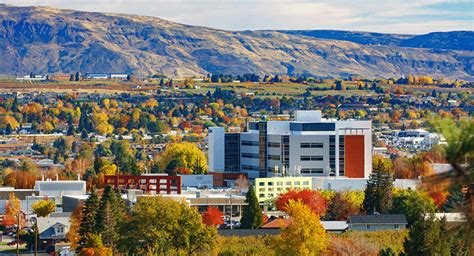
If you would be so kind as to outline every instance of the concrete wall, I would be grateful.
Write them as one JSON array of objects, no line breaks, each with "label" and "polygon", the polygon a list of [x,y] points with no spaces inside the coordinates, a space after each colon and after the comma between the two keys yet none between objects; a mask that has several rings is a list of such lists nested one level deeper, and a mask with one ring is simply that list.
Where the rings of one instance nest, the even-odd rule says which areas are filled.
[{"label": "concrete wall", "polygon": [[224,145],[225,141],[224,128],[220,127],[212,127],[209,129],[208,142],[209,149],[208,156],[209,172],[223,172],[225,167],[224,161],[225,155],[225,149]]},{"label": "concrete wall", "polygon": [[204,187],[211,188],[213,187],[213,175],[180,175],[182,180],[182,187],[195,187],[200,188]]}]

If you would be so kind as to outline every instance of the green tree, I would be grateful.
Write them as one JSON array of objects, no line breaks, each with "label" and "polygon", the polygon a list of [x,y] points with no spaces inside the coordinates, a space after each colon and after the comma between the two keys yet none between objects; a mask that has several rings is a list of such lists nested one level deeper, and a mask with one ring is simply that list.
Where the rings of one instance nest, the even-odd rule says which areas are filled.
[{"label": "green tree", "polygon": [[195,208],[191,208],[183,202],[179,202],[159,196],[155,197],[143,197],[139,199],[133,209],[131,216],[131,220],[121,228],[121,237],[119,243],[119,248],[122,253],[133,255],[159,255],[180,254],[187,255],[196,254],[213,248],[215,244],[217,233],[216,228],[208,227],[202,223],[201,216]]},{"label": "green tree", "polygon": [[345,90],[345,88],[341,80],[336,80],[335,83],[335,90],[341,91]]},{"label": "green tree", "polygon": [[436,210],[435,204],[432,198],[426,193],[421,191],[413,190],[395,190],[393,196],[393,203],[392,208],[390,212],[394,214],[405,214],[409,226],[413,225],[414,223],[427,214],[434,214]]},{"label": "green tree", "polygon": [[372,214],[376,212],[384,214],[389,212],[392,207],[392,198],[393,178],[391,172],[391,165],[383,159],[375,158],[373,165],[373,171],[367,183],[365,191],[364,208],[367,212]]},{"label": "green tree", "polygon": [[115,192],[110,185],[107,185],[104,190],[103,194],[100,200],[99,206],[97,211],[96,218],[95,228],[97,233],[101,235],[104,245],[111,248],[115,251],[117,250],[117,242],[119,238],[119,226],[124,216],[123,212],[124,210],[121,196]]},{"label": "green tree", "polygon": [[244,208],[243,213],[241,221],[241,228],[244,229],[256,229],[260,227],[263,223],[263,216],[262,211],[259,205],[255,190],[253,186],[250,186],[248,191],[246,195],[246,200],[244,201],[248,204],[244,206]]},{"label": "green tree", "polygon": [[88,198],[82,207],[82,216],[81,223],[79,229],[79,233],[80,239],[76,248],[76,252],[80,252],[84,247],[89,238],[92,234],[96,234],[96,220],[97,212],[99,205],[99,200],[97,192],[93,191]]},{"label": "green tree", "polygon": [[456,209],[462,207],[462,206],[464,202],[464,195],[462,191],[462,186],[459,184],[455,184],[450,187],[448,191],[448,195],[446,201],[443,206],[443,210],[446,212],[451,212]]},{"label": "green tree", "polygon": [[409,234],[404,243],[404,247],[406,255],[451,255],[450,248],[449,239],[444,232],[446,231],[446,224],[445,220],[440,221],[435,219],[434,214],[430,214],[422,217],[414,223],[410,229]]}]

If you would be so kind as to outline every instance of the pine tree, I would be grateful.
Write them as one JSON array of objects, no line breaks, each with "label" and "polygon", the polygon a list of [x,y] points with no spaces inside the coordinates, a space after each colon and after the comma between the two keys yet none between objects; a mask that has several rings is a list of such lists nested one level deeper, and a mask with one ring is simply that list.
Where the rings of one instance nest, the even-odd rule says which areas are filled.
[{"label": "pine tree", "polygon": [[74,136],[75,134],[75,130],[74,125],[70,124],[67,131],[67,136]]},{"label": "pine tree", "polygon": [[242,217],[241,222],[241,228],[246,229],[256,229],[260,227],[263,223],[263,216],[262,211],[259,205],[255,190],[253,186],[250,186],[250,187],[246,195],[246,199],[245,201],[247,204],[244,208]]},{"label": "pine tree", "polygon": [[72,74],[70,74],[69,81],[74,81],[74,75]]},{"label": "pine tree", "polygon": [[89,136],[86,130],[87,129],[83,129],[81,135],[81,139],[86,140],[84,139],[88,139],[88,135]]},{"label": "pine tree", "polygon": [[101,235],[104,245],[112,248],[116,247],[118,238],[118,225],[119,217],[118,213],[119,211],[117,203],[117,196],[110,185],[107,185],[104,190],[97,212],[96,219],[96,228],[97,233]]},{"label": "pine tree", "polygon": [[94,172],[97,174],[101,173],[100,172],[101,167],[102,167],[101,165],[100,156],[98,152],[96,151],[95,155],[93,169],[94,167]]},{"label": "pine tree", "polygon": [[450,250],[450,240],[447,232],[446,221],[444,220],[436,220],[435,216],[432,214],[428,216],[420,215],[420,217],[410,229],[408,236],[404,243],[404,247],[406,255],[451,255]]},{"label": "pine tree", "polygon": [[335,89],[336,90],[340,91],[345,90],[345,89],[341,80],[336,80]]},{"label": "pine tree", "polygon": [[76,72],[75,77],[75,81],[79,81],[80,77],[79,72]]},{"label": "pine tree", "polygon": [[364,209],[369,213],[373,214],[376,212],[384,214],[389,212],[392,207],[392,198],[393,178],[390,172],[390,166],[381,159],[377,159],[374,163],[373,172],[370,176],[365,190]]},{"label": "pine tree", "polygon": [[164,81],[162,77],[160,80],[159,86],[162,87],[164,86]]},{"label": "pine tree", "polygon": [[464,200],[464,195],[462,191],[462,186],[459,184],[454,184],[454,185],[450,187],[448,191],[448,195],[446,201],[443,206],[443,210],[446,212],[451,212],[457,208],[461,206]]},{"label": "pine tree", "polygon": [[10,123],[8,123],[5,129],[5,134],[9,135],[12,134],[13,130],[12,125],[11,127]]},{"label": "pine tree", "polygon": [[81,251],[88,239],[91,234],[97,233],[96,226],[96,220],[97,212],[99,205],[98,193],[94,190],[86,201],[82,209],[82,218],[81,223],[79,229],[79,233],[80,239],[77,246],[76,251],[79,252]]},{"label": "pine tree", "polygon": [[11,107],[11,111],[13,112],[17,112],[19,111],[18,102],[18,98],[16,95],[15,97]]}]

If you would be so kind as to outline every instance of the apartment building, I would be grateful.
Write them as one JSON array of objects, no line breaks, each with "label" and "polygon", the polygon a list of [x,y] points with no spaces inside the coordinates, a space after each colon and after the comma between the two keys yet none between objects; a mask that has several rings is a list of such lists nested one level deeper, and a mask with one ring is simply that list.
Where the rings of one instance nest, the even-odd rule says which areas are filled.
[{"label": "apartment building", "polygon": [[294,121],[271,121],[249,122],[247,132],[237,133],[226,133],[222,127],[211,127],[208,138],[209,148],[209,172],[221,175],[240,173],[245,174],[251,179],[278,176],[292,176],[368,178],[372,168],[372,138],[371,121],[349,120],[342,121],[322,118],[321,111],[296,111]]}]

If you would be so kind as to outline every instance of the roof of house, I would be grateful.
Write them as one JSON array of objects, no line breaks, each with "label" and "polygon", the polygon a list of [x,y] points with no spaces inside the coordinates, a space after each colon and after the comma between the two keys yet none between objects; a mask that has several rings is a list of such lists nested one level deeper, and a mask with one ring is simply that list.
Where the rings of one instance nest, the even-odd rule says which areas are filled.
[{"label": "roof of house", "polygon": [[376,214],[372,215],[353,215],[348,217],[347,223],[356,224],[407,224],[407,220],[404,214]]},{"label": "roof of house", "polygon": [[286,227],[290,224],[291,220],[289,219],[278,218],[268,222],[262,226],[260,227],[263,229],[278,229]]},{"label": "roof of house", "polygon": [[[342,231],[346,229],[348,225],[347,225],[346,221],[321,221],[321,223],[324,229],[330,231],[335,231],[339,230]],[[286,227],[290,224],[291,220],[292,219],[288,219],[278,218],[267,223],[262,226],[261,229],[278,229]]]},{"label": "roof of house", "polygon": [[239,236],[241,237],[246,236],[254,236],[275,235],[279,235],[280,233],[280,229],[230,229],[219,229],[218,231],[219,235],[224,236]]}]

